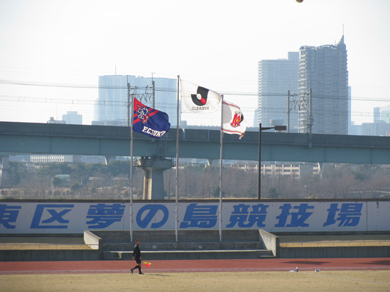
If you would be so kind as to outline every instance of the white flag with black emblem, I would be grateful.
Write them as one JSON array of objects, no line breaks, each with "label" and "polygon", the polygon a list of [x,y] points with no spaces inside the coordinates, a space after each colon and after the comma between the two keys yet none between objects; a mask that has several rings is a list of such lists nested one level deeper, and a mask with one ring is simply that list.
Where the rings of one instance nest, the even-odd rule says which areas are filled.
[{"label": "white flag with black emblem", "polygon": [[246,122],[244,122],[244,116],[239,106],[236,105],[232,103],[225,101],[223,101],[223,121],[222,130],[224,133],[231,134],[238,134],[240,139],[243,137],[246,130]]},{"label": "white flag with black emblem", "polygon": [[206,88],[199,86],[193,83],[181,80],[181,113],[209,113],[217,111],[219,108],[220,103],[222,99],[222,95],[215,92]]}]

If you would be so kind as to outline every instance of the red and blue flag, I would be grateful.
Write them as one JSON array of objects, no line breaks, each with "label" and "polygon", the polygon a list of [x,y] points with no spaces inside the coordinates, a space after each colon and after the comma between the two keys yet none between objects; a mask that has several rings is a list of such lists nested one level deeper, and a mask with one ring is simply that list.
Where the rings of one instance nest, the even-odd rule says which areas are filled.
[{"label": "red and blue flag", "polygon": [[134,99],[133,112],[134,115],[133,120],[133,130],[137,132],[141,133],[154,138],[160,138],[169,131],[170,127],[169,119],[168,115],[164,112],[146,106],[136,99]]}]

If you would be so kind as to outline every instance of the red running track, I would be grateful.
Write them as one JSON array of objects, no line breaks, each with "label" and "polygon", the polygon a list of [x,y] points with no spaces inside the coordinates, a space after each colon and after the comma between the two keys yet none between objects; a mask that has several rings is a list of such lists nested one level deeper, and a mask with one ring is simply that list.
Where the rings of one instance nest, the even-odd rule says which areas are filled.
[{"label": "red running track", "polygon": [[[193,272],[226,272],[273,271],[286,271],[295,270],[296,266],[301,271],[328,270],[390,270],[390,258],[319,258],[315,259],[253,259],[221,260],[160,260],[150,261],[151,265],[147,268],[144,264],[141,270],[145,273]],[[17,262],[0,262],[0,274],[39,274],[62,273],[128,273],[135,264],[134,261],[120,261],[57,261]]]}]

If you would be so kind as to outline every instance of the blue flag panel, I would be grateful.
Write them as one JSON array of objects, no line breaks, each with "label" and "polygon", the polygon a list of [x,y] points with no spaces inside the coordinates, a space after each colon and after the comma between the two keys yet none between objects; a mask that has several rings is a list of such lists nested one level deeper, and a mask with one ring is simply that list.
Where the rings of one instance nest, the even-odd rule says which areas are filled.
[{"label": "blue flag panel", "polygon": [[154,138],[160,138],[169,131],[170,127],[169,119],[168,115],[164,112],[146,106],[136,99],[134,99],[133,113],[134,117],[133,124],[133,130],[135,131]]}]

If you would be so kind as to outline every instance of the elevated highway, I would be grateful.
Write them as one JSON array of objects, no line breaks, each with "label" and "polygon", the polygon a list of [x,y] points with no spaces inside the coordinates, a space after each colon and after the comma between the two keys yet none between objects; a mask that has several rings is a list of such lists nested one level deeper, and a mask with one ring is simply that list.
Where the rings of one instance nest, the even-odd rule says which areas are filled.
[{"label": "elevated highway", "polygon": [[[5,122],[0,122],[0,155],[25,153],[32,154],[94,155],[113,156],[130,156],[130,131],[127,127],[51,124]],[[390,137],[337,135],[282,133],[262,131],[262,161],[316,162],[325,163],[386,164],[390,164]],[[199,130],[179,129],[179,158],[220,159],[220,134],[218,130]],[[171,129],[162,139],[153,139],[138,133],[134,133],[134,156],[155,157],[176,157],[176,129]],[[223,158],[231,160],[258,160],[259,132],[247,132],[240,141],[237,135],[224,135],[223,142]]]}]

